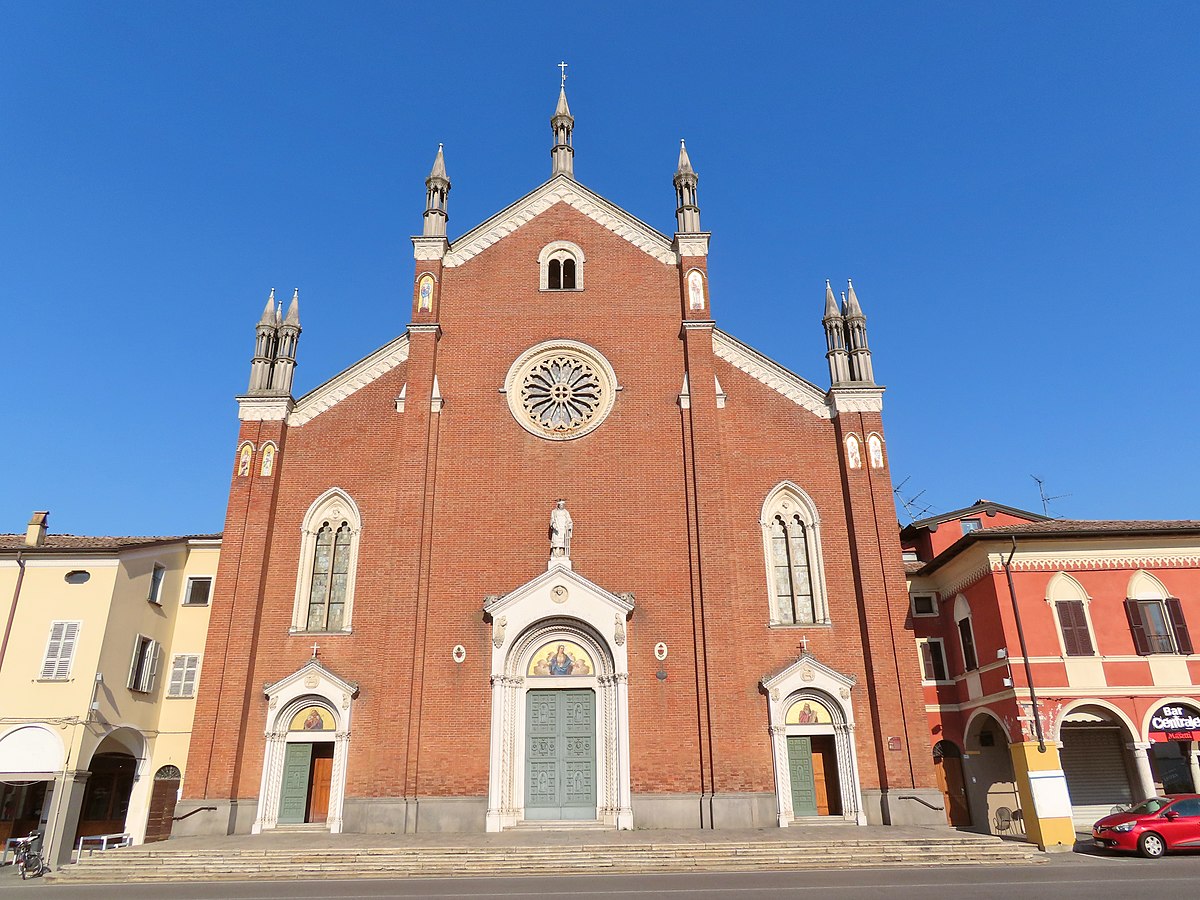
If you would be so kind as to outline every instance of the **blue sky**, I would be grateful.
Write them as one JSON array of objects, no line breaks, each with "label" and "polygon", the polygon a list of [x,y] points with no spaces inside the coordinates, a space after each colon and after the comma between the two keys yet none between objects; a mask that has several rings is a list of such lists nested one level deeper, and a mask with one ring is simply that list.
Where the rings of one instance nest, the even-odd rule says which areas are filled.
[{"label": "blue sky", "polygon": [[52,530],[79,533],[187,533],[221,529],[237,424],[234,396],[246,388],[255,322],[270,287],[301,289],[303,326],[296,391],[303,393],[404,330],[412,283],[410,235],[419,231],[426,173],[442,140],[452,181],[450,234],[457,235],[546,179],[559,59],[568,60],[578,179],[666,233],[674,231],[672,174],[681,136],[699,173],[703,225],[712,232],[712,299],[719,325],[809,379],[824,385],[823,282],[853,280],[868,317],[877,378],[888,387],[885,413],[893,475],[937,512],[985,498],[1036,508],[1035,474],[1045,478],[1055,514],[1079,518],[1200,518],[1200,484],[1189,461],[1200,442],[1195,382],[1200,246],[1199,6],[1189,3],[801,3],[683,4],[63,3],[0,6],[0,321],[10,393],[0,457],[0,531],[21,531],[32,509],[50,509]]}]

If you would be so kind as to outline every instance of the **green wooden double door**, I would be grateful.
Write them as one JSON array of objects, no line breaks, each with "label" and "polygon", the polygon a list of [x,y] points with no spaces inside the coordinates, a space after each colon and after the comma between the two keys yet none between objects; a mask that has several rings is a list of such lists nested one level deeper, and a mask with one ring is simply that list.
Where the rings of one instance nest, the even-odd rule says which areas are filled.
[{"label": "green wooden double door", "polygon": [[280,806],[278,820],[279,824],[317,823],[327,821],[334,747],[332,743],[304,743],[286,744],[281,787]]},{"label": "green wooden double door", "polygon": [[532,690],[527,693],[526,716],[525,818],[544,820],[576,819],[595,820],[597,813],[596,784],[596,756],[595,693],[590,690]]},{"label": "green wooden double door", "polygon": [[835,743],[833,736],[787,736],[788,761],[794,817],[838,815],[842,812]]}]

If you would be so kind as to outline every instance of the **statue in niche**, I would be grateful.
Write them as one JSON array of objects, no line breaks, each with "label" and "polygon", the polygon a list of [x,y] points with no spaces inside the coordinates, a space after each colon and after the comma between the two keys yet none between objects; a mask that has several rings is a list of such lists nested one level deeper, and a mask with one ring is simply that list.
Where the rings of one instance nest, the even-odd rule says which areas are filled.
[{"label": "statue in niche", "polygon": [[239,477],[249,476],[253,453],[253,449],[251,445],[247,443],[242,446],[240,453],[238,472]]},{"label": "statue in niche", "polygon": [[847,437],[846,441],[847,459],[849,468],[854,469],[859,469],[862,465],[860,447],[858,437],[852,434]]},{"label": "statue in niche", "polygon": [[565,499],[559,499],[554,510],[552,510],[549,528],[549,535],[552,557],[565,558],[570,558],[570,545],[573,529],[572,518],[566,508],[566,503]]},{"label": "statue in niche", "polygon": [[884,463],[883,459],[882,442],[878,435],[873,434],[868,437],[868,454],[871,468],[882,468]]},{"label": "statue in niche", "polygon": [[688,286],[690,302],[690,308],[693,310],[704,310],[704,296],[703,277],[700,272],[696,270],[692,270],[688,276]]}]

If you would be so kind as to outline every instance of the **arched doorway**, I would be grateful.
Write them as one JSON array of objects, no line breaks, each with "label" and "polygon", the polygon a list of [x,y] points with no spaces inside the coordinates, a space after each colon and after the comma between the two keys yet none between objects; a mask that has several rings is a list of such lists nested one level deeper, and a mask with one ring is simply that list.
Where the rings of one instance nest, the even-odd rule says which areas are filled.
[{"label": "arched doorway", "polygon": [[151,795],[145,839],[146,843],[166,840],[170,837],[175,810],[178,798],[181,779],[181,771],[171,764],[160,768],[155,774]]},{"label": "arched doorway", "polygon": [[75,836],[75,843],[80,837],[107,834],[118,834],[126,831],[126,821],[136,774],[137,760],[126,752],[97,752],[89,765],[90,774],[86,782],[80,816]]},{"label": "arched doorway", "polygon": [[299,670],[264,689],[268,699],[267,734],[257,816],[251,830],[254,834],[283,825],[313,824],[326,826],[330,832],[339,833],[342,828],[352,701],[358,690],[357,685],[340,678],[314,658]]},{"label": "arched doorway", "polygon": [[967,725],[965,740],[966,760],[965,773],[969,809],[973,811],[973,829],[983,832],[1004,835],[1024,835],[1023,818],[1010,752],[1007,732],[999,720],[988,711],[976,711]]},{"label": "arched doorway", "polygon": [[941,740],[934,745],[933,754],[938,784],[942,792],[948,824],[954,827],[969,827],[972,823],[962,763],[962,755],[959,747],[951,741]]},{"label": "arched doorway", "polygon": [[546,572],[505,596],[489,598],[483,609],[492,624],[491,681],[492,688],[488,799],[486,830],[494,833],[527,821],[575,823],[592,822],[618,829],[634,828],[630,784],[627,623],[634,608],[632,598],[614,595],[571,570],[565,562],[552,560]]},{"label": "arched doorway", "polygon": [[775,771],[778,822],[781,828],[823,817],[867,824],[860,793],[851,701],[853,680],[807,655],[803,657],[761,682],[769,698],[768,715]]}]

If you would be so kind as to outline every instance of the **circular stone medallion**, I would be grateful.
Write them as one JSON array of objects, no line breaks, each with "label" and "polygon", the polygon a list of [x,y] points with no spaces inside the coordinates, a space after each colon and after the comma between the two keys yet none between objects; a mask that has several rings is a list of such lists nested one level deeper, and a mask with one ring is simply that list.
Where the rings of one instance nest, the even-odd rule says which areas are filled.
[{"label": "circular stone medallion", "polygon": [[614,403],[617,384],[615,374],[606,359],[597,350],[578,342],[562,340],[545,342],[529,349],[512,364],[504,383],[510,411],[519,424],[530,433],[551,440],[567,440],[583,436],[598,427],[611,410]]}]

